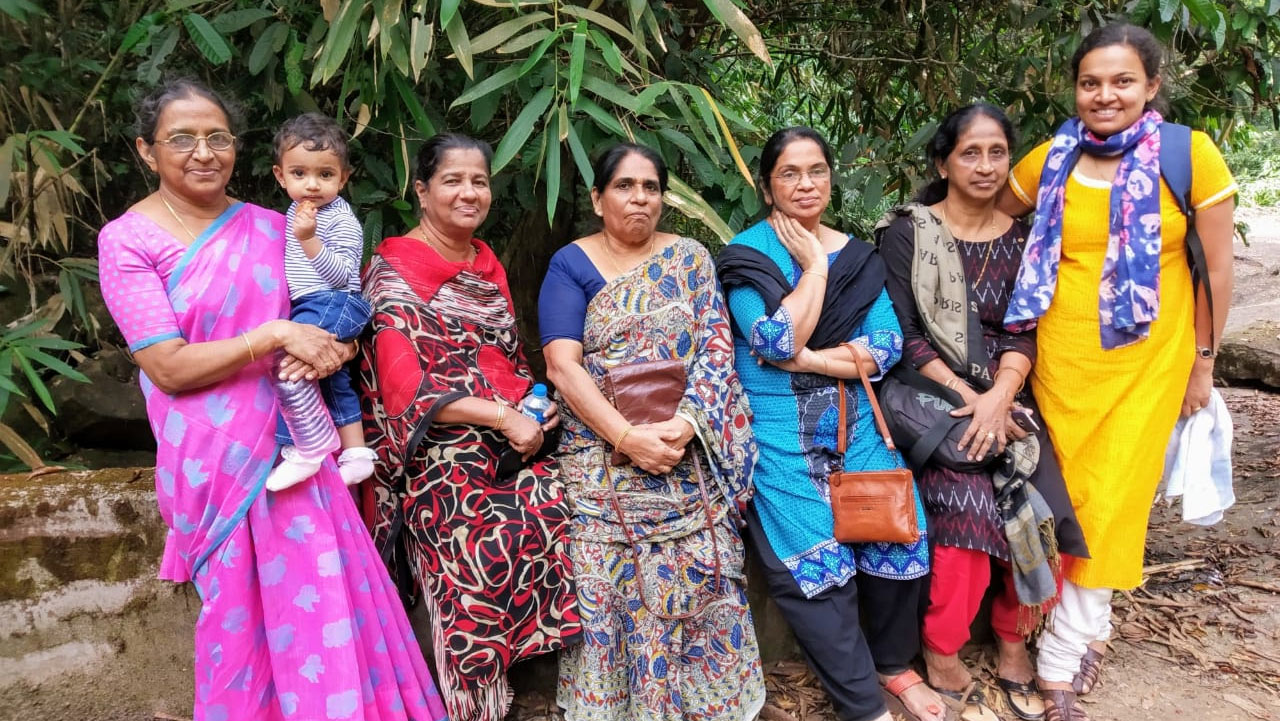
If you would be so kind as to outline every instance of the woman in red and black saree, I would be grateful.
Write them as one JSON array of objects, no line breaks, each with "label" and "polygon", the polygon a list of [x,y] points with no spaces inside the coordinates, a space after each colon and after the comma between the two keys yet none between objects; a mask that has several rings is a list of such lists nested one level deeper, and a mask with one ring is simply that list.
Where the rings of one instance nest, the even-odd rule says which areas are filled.
[{"label": "woman in red and black saree", "polygon": [[286,353],[285,376],[295,380],[333,374],[353,350],[316,327],[291,322],[284,273],[285,218],[280,213],[226,196],[237,153],[226,103],[207,86],[180,79],[157,89],[139,103],[137,147],[142,160],[159,178],[159,187],[103,228],[98,236],[102,294],[141,370],[140,381],[157,446],[156,497],[168,530],[159,576],[166,581],[192,582],[202,602],[195,628],[195,721],[281,721],[285,719],[347,719],[353,721],[444,721],[445,712],[397,594],[333,461],[328,458],[314,476],[283,491],[263,491],[280,449],[274,438],[278,405],[270,380],[276,355]]},{"label": "woman in red and black saree", "polygon": [[430,617],[436,666],[448,712],[454,721],[501,721],[513,697],[505,674],[512,663],[564,647],[581,634],[568,549],[569,515],[556,461],[538,455],[544,432],[559,424],[553,407],[542,425],[519,412],[534,380],[521,348],[504,269],[488,245],[472,237],[490,208],[489,146],[465,136],[440,135],[428,140],[418,154],[415,188],[421,208],[420,224],[404,236],[384,240],[363,276],[365,292],[374,309],[372,342],[365,344],[361,365],[367,440],[378,456],[364,496],[374,538],[407,591],[425,601]]}]

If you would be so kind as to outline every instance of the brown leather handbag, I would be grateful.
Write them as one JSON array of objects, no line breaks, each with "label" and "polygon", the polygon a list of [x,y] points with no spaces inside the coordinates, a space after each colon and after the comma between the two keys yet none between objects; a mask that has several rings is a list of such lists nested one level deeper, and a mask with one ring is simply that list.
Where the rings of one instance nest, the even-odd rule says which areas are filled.
[{"label": "brown leather handbag", "polygon": [[[606,372],[604,382],[604,395],[629,423],[634,425],[666,421],[673,417],[685,393],[687,379],[684,361],[677,359],[648,361],[616,366]],[[630,462],[626,455],[615,448],[611,456],[611,464],[617,466],[624,465]]]},{"label": "brown leather handbag", "polygon": [[[834,521],[834,536],[837,541],[848,543],[883,542],[914,543],[920,538],[916,517],[912,474],[907,468],[878,471],[836,471],[829,476],[830,497]],[[876,425],[888,449],[893,452],[896,448],[885,423],[876,395],[852,345],[847,342],[844,347],[850,352],[871,405]],[[842,378],[837,383],[839,418],[837,451],[842,465],[847,448],[847,433],[845,385]]]}]

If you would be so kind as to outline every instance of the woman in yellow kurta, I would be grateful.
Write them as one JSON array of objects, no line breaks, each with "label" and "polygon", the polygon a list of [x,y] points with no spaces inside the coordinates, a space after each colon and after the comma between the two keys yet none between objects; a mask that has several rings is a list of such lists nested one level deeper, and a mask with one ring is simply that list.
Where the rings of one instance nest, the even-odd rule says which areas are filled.
[{"label": "woman in yellow kurta", "polygon": [[1147,31],[1128,25],[1111,25],[1089,34],[1073,59],[1078,117],[1065,122],[1052,140],[1037,147],[1014,168],[1001,207],[1015,216],[1038,210],[1006,322],[1011,327],[1037,326],[1038,360],[1031,379],[1092,558],[1065,560],[1064,592],[1040,642],[1037,671],[1049,721],[1088,720],[1075,698],[1093,688],[1110,631],[1110,602],[1113,590],[1139,586],[1149,511],[1162,470],[1164,451],[1178,415],[1196,412],[1208,403],[1214,355],[1211,338],[1219,337],[1231,294],[1231,249],[1235,184],[1219,151],[1204,133],[1191,134],[1191,202],[1208,261],[1211,292],[1219,299],[1214,318],[1191,280],[1185,245],[1187,221],[1159,171],[1160,114],[1150,108],[1159,93],[1161,46]]}]

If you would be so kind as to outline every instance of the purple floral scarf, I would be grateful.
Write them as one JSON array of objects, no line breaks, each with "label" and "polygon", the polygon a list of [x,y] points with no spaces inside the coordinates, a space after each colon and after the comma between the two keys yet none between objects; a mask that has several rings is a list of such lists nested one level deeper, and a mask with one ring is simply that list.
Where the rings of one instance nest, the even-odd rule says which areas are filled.
[{"label": "purple floral scarf", "polygon": [[1109,238],[1099,290],[1099,316],[1102,348],[1109,350],[1144,340],[1159,311],[1159,277],[1161,246],[1160,187],[1159,161],[1161,114],[1149,109],[1133,126],[1102,140],[1088,131],[1078,117],[1068,120],[1057,130],[1043,168],[1037,196],[1035,217],[1004,322],[1007,329],[1015,332],[1031,328],[1047,310],[1055,292],[1061,252],[1064,196],[1067,180],[1082,151],[1094,155],[1111,157],[1124,154],[1112,185],[1109,219]]}]

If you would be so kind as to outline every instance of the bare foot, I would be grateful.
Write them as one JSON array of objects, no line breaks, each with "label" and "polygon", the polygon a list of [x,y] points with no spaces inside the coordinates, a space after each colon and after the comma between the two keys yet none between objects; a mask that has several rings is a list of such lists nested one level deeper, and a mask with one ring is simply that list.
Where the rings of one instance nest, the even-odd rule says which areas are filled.
[{"label": "bare foot", "polygon": [[929,685],[945,691],[961,692],[968,688],[972,680],[971,674],[957,655],[944,655],[935,653],[925,648],[922,653],[926,666]]},{"label": "bare foot", "polygon": [[[945,721],[947,714],[947,706],[939,694],[926,683],[921,682],[913,685],[900,692],[897,697],[906,709],[913,717],[922,721]],[[897,676],[886,676],[882,674],[878,676],[883,686]]]},{"label": "bare foot", "polygon": [[1034,672],[1029,654],[1024,641],[1009,642],[998,638],[998,660],[996,670],[996,677],[1020,683],[1030,683],[1034,677]]}]

